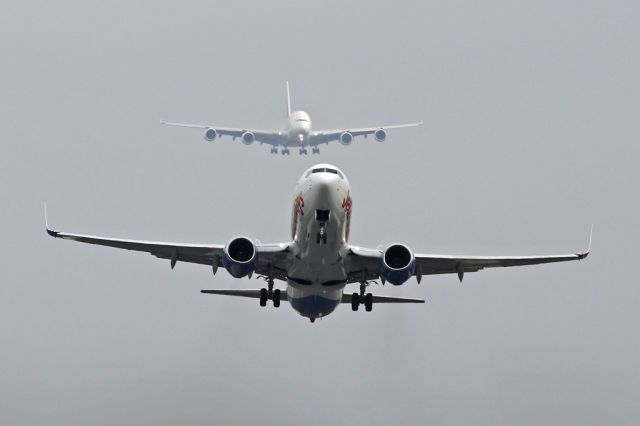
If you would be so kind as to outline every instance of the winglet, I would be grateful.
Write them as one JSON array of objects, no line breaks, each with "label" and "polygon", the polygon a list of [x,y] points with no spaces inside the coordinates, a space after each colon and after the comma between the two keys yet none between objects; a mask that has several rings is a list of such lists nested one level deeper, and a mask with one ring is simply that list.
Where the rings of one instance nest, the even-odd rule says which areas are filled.
[{"label": "winglet", "polygon": [[592,241],[593,229],[593,225],[591,225],[590,233],[587,251],[585,252],[581,252],[577,254],[579,260],[586,258],[589,254],[591,250]]},{"label": "winglet", "polygon": [[46,230],[49,235],[53,237],[57,237],[58,236],[58,232],[51,229],[48,224],[47,210],[47,206],[45,201],[44,205],[45,225]]}]

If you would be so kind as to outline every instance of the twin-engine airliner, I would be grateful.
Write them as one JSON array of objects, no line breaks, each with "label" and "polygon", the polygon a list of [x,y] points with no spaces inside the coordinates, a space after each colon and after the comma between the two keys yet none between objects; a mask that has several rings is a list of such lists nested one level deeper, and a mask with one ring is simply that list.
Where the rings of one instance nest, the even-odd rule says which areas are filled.
[{"label": "twin-engine airliner", "polygon": [[[353,311],[357,311],[362,304],[367,312],[377,303],[425,303],[422,299],[404,298],[376,295],[367,292],[367,287],[376,280],[399,287],[414,276],[419,284],[424,275],[456,273],[461,282],[465,273],[478,271],[485,268],[527,265],[585,259],[590,251],[591,237],[587,251],[574,254],[547,256],[464,256],[429,254],[415,254],[408,246],[396,243],[380,249],[362,248],[349,243],[353,201],[351,188],[347,179],[341,170],[329,164],[318,164],[305,172],[296,185],[292,210],[290,242],[275,244],[262,244],[240,235],[224,245],[169,243],[108,238],[60,232],[51,229],[45,220],[47,233],[53,237],[130,250],[146,252],[163,259],[169,259],[172,270],[178,261],[208,265],[215,274],[221,266],[234,278],[250,277],[255,274],[264,279],[268,285],[261,289],[202,290],[201,293],[257,298],[261,307],[271,301],[274,307],[279,307],[282,301],[286,301],[300,314],[312,321],[331,314],[340,303],[350,304]],[[344,293],[348,284],[359,284],[359,291]],[[274,287],[274,280],[286,282],[286,291]]]},{"label": "twin-engine airliner", "polygon": [[234,128],[211,125],[180,123],[161,121],[162,124],[181,127],[196,128],[204,130],[204,138],[208,141],[212,141],[223,136],[231,136],[234,140],[239,137],[245,145],[250,145],[255,142],[271,145],[271,154],[277,154],[280,146],[282,155],[290,155],[290,148],[299,148],[299,155],[306,155],[310,147],[313,154],[319,154],[320,150],[319,145],[328,143],[337,140],[343,145],[350,145],[355,137],[372,135],[376,141],[383,142],[387,136],[387,130],[391,129],[418,126],[421,122],[407,124],[361,128],[347,128],[331,130],[312,130],[312,124],[309,114],[300,110],[291,112],[291,106],[289,86],[287,81],[287,120],[280,131],[260,130],[245,128]]}]

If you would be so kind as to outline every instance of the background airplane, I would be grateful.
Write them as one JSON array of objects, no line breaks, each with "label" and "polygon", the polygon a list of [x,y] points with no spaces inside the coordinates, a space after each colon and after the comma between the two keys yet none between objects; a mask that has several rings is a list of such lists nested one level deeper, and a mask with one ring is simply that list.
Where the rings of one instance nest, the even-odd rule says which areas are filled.
[{"label": "background airplane", "polygon": [[290,154],[289,147],[299,147],[299,154],[308,154],[308,148],[311,148],[313,154],[319,154],[319,144],[327,143],[338,140],[342,145],[350,145],[355,137],[373,135],[376,141],[383,142],[386,138],[388,129],[419,126],[423,122],[396,125],[361,128],[347,128],[331,130],[312,130],[312,124],[309,114],[300,110],[291,112],[291,106],[289,85],[287,81],[287,120],[282,129],[278,131],[261,130],[245,128],[233,128],[208,125],[169,122],[161,121],[164,125],[203,129],[205,140],[212,141],[223,136],[231,136],[234,140],[239,137],[245,145],[250,145],[254,142],[264,143],[272,146],[271,153],[277,155],[278,147],[282,147],[281,152],[284,156]]},{"label": "background airplane", "polygon": [[[392,244],[383,249],[367,249],[348,244],[353,204],[349,182],[341,170],[327,164],[319,164],[307,170],[297,183],[292,209],[291,242],[276,244],[262,244],[245,237],[235,237],[225,245],[165,243],[107,238],[54,231],[46,224],[47,233],[54,237],[130,250],[147,252],[159,258],[169,259],[172,270],[178,261],[203,264],[211,267],[214,275],[221,266],[237,279],[257,274],[267,282],[267,288],[256,289],[202,290],[202,293],[258,298],[262,307],[271,299],[274,306],[279,308],[281,301],[288,301],[297,312],[311,320],[328,315],[341,303],[351,304],[352,310],[357,311],[360,305],[364,305],[366,311],[371,311],[374,303],[424,303],[424,300],[373,295],[365,290],[375,280],[400,286],[414,276],[419,283],[424,275],[455,273],[461,282],[464,274],[486,268],[528,265],[585,259],[589,253],[591,240],[587,251],[574,254],[547,256],[460,256],[429,254],[416,254],[404,244]],[[359,292],[344,293],[345,286],[354,283],[360,284]],[[274,289],[274,279],[287,282],[286,290]]]}]

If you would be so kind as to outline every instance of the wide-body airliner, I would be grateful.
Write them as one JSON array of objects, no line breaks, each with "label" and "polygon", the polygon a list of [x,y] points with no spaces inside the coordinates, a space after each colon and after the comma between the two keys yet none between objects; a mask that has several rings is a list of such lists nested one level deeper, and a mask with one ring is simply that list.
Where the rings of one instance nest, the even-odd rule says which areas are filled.
[{"label": "wide-body airliner", "polygon": [[[202,290],[202,293],[246,297],[259,299],[260,306],[266,306],[269,299],[276,308],[285,300],[299,313],[312,321],[330,314],[341,303],[350,304],[353,311],[357,311],[362,304],[367,312],[377,303],[425,303],[422,299],[404,298],[375,295],[367,292],[368,286],[376,280],[398,286],[415,277],[419,284],[424,275],[453,273],[462,281],[464,274],[491,267],[506,267],[586,259],[590,249],[591,237],[587,251],[574,254],[546,256],[464,256],[429,254],[416,254],[406,245],[395,243],[384,248],[372,249],[350,245],[349,240],[353,203],[351,187],[343,172],[330,164],[318,164],[305,172],[296,185],[292,209],[290,242],[275,244],[263,244],[242,236],[233,238],[225,245],[167,243],[108,238],[54,231],[46,224],[47,233],[54,237],[82,242],[150,253],[158,258],[169,259],[172,270],[178,261],[208,265],[215,274],[221,266],[234,278],[252,277],[253,273],[265,279],[267,286],[261,289]],[[359,284],[359,291],[346,294],[345,289],[349,284]],[[275,280],[286,282],[286,291],[274,287]]]},{"label": "wide-body airliner", "polygon": [[309,114],[300,110],[291,112],[291,106],[289,86],[287,81],[287,120],[281,130],[276,131],[241,128],[220,127],[215,125],[180,123],[161,121],[162,124],[181,127],[196,128],[204,130],[204,138],[208,141],[212,141],[223,136],[231,136],[234,140],[239,137],[245,145],[250,145],[255,142],[271,145],[271,154],[277,154],[280,146],[282,155],[290,155],[290,148],[298,148],[300,155],[307,155],[310,147],[313,154],[318,154],[320,150],[319,145],[338,140],[343,145],[350,145],[355,137],[372,135],[376,141],[383,142],[387,136],[387,130],[391,129],[418,126],[423,122],[396,125],[361,128],[348,128],[329,130],[312,130],[312,123]]}]

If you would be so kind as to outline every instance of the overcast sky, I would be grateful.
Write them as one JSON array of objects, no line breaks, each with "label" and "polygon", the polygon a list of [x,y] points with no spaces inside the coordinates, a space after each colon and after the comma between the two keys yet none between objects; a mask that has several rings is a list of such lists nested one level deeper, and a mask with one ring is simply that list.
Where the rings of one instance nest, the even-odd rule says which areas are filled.
[{"label": "overcast sky", "polygon": [[[0,14],[1,228],[5,243],[0,246],[0,424],[276,424],[280,425],[503,424],[639,424],[640,418],[637,255],[639,210],[640,6],[635,1],[437,2],[180,2],[8,1]],[[43,202],[48,201],[50,223],[60,230],[118,237],[182,242],[223,243],[240,234],[273,243],[287,240],[294,182],[314,162],[331,162],[350,178],[354,203],[351,243],[366,246],[403,242],[418,252],[485,255],[564,254],[586,249],[590,224],[595,224],[592,256],[581,262],[482,271],[467,275],[462,286],[454,275],[426,277],[418,287],[413,279],[401,287],[375,286],[374,294],[427,298],[423,306],[380,305],[371,314],[342,306],[314,325],[287,306],[260,309],[257,301],[199,294],[204,288],[260,288],[261,280],[234,280],[222,270],[214,279],[208,267],[181,263],[171,272],[168,261],[143,254],[52,239],[44,233]],[[272,156],[267,146],[245,146],[229,139],[207,144],[198,130],[161,127],[159,119],[278,129],[286,118],[285,80],[291,83],[293,108],[308,111],[316,129],[426,121],[421,128],[390,131],[386,143],[358,139],[348,148],[335,143],[314,156]]]}]

